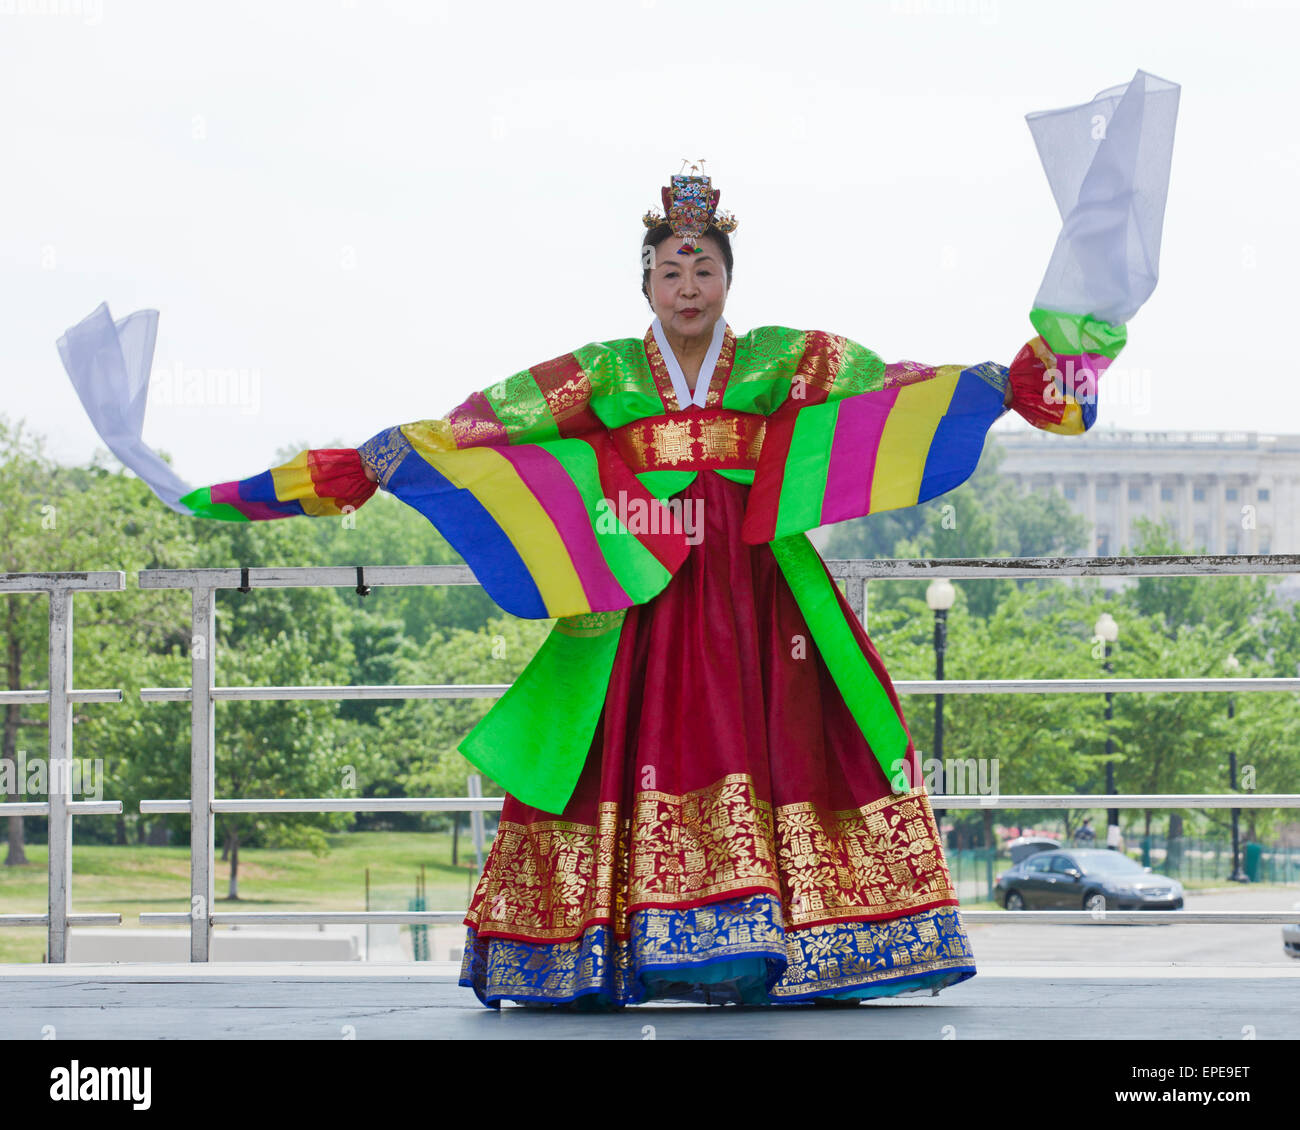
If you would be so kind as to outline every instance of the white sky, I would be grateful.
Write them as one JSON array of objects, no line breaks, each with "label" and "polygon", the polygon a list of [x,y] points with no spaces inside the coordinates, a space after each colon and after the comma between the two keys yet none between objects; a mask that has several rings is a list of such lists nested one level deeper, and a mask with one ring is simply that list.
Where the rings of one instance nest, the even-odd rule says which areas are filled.
[{"label": "white sky", "polygon": [[[1098,427],[1300,431],[1300,391],[1290,352],[1300,258],[1297,36],[1300,6],[1290,0],[1023,2],[1019,0],[883,0],[877,3],[377,3],[149,3],[120,0],[0,0],[0,152],[5,156],[0,257],[0,410],[48,435],[56,458],[83,461],[100,444],[71,389],[53,343],[103,300],[117,319],[146,306],[161,312],[146,436],[194,486],[261,472],[281,446],[355,445],[388,425],[442,415],[473,390],[590,341],[642,335],[652,317],[639,292],[640,218],[684,157],[701,158],[736,218],[737,273],[725,315],[738,333],[769,322],[845,334],[893,361],[1008,363],[1033,330],[1027,317],[1060,224],[1023,115],[1086,101],[1141,69],[1183,85],[1158,288],[1129,326],[1131,343],[1101,386]],[[168,404],[172,376],[190,370],[243,370],[243,403]]]}]

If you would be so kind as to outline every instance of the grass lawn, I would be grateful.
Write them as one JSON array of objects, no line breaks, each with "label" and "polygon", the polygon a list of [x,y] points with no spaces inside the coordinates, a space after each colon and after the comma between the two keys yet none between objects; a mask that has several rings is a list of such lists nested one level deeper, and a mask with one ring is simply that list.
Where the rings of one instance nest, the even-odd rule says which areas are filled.
[{"label": "grass lawn", "polygon": [[[226,900],[230,864],[216,861],[216,910],[365,910],[365,869],[370,868],[371,909],[406,909],[423,864],[428,909],[461,909],[468,905],[478,875],[471,840],[462,829],[459,865],[451,865],[451,833],[368,832],[328,834],[328,853],[318,858],[306,850],[240,848],[238,902]],[[140,912],[185,911],[189,905],[189,847],[76,844],[73,853],[72,911],[77,912],[120,912],[123,927],[138,928]],[[27,845],[28,864],[18,868],[0,866],[0,913],[44,913],[47,909],[47,845]],[[45,930],[37,927],[0,928],[0,962],[40,962],[45,949]]]}]

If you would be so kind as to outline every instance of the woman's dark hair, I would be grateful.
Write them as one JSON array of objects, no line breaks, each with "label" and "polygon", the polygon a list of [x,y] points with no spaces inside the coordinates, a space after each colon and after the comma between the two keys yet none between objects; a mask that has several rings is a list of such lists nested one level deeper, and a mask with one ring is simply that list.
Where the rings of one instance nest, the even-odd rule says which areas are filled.
[{"label": "woman's dark hair", "polygon": [[[733,254],[729,236],[713,225],[709,225],[705,230],[702,237],[711,237],[721,248],[726,275],[726,282],[728,289],[733,279]],[[642,246],[642,262],[645,263],[645,247],[657,247],[674,234],[670,225],[666,221],[646,231]],[[642,293],[650,302],[649,285],[650,269],[643,266]]]}]

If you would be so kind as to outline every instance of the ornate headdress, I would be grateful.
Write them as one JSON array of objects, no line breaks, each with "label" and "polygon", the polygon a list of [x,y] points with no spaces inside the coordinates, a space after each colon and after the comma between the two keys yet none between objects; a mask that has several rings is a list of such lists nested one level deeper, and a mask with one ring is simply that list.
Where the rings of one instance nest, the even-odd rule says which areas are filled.
[{"label": "ornate headdress", "polygon": [[674,235],[686,241],[678,250],[679,255],[702,251],[698,243],[710,223],[722,232],[729,233],[737,227],[737,220],[727,212],[716,213],[720,190],[711,188],[710,178],[701,172],[703,159],[690,166],[692,172],[672,175],[669,186],[664,186],[661,191],[664,214],[652,210],[643,215],[643,222],[648,229],[663,223],[666,217]]}]

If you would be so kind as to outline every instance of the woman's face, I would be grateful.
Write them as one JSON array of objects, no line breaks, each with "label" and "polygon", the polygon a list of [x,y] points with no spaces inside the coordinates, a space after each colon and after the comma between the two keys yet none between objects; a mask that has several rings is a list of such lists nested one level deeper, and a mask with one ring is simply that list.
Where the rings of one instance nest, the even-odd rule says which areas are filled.
[{"label": "woman's face", "polygon": [[646,249],[653,254],[648,284],[652,308],[666,329],[675,336],[688,338],[711,335],[718,318],[722,316],[728,288],[721,248],[713,237],[703,236],[699,244],[704,249],[698,253],[678,254],[678,249],[688,242],[672,235],[657,246]]}]

